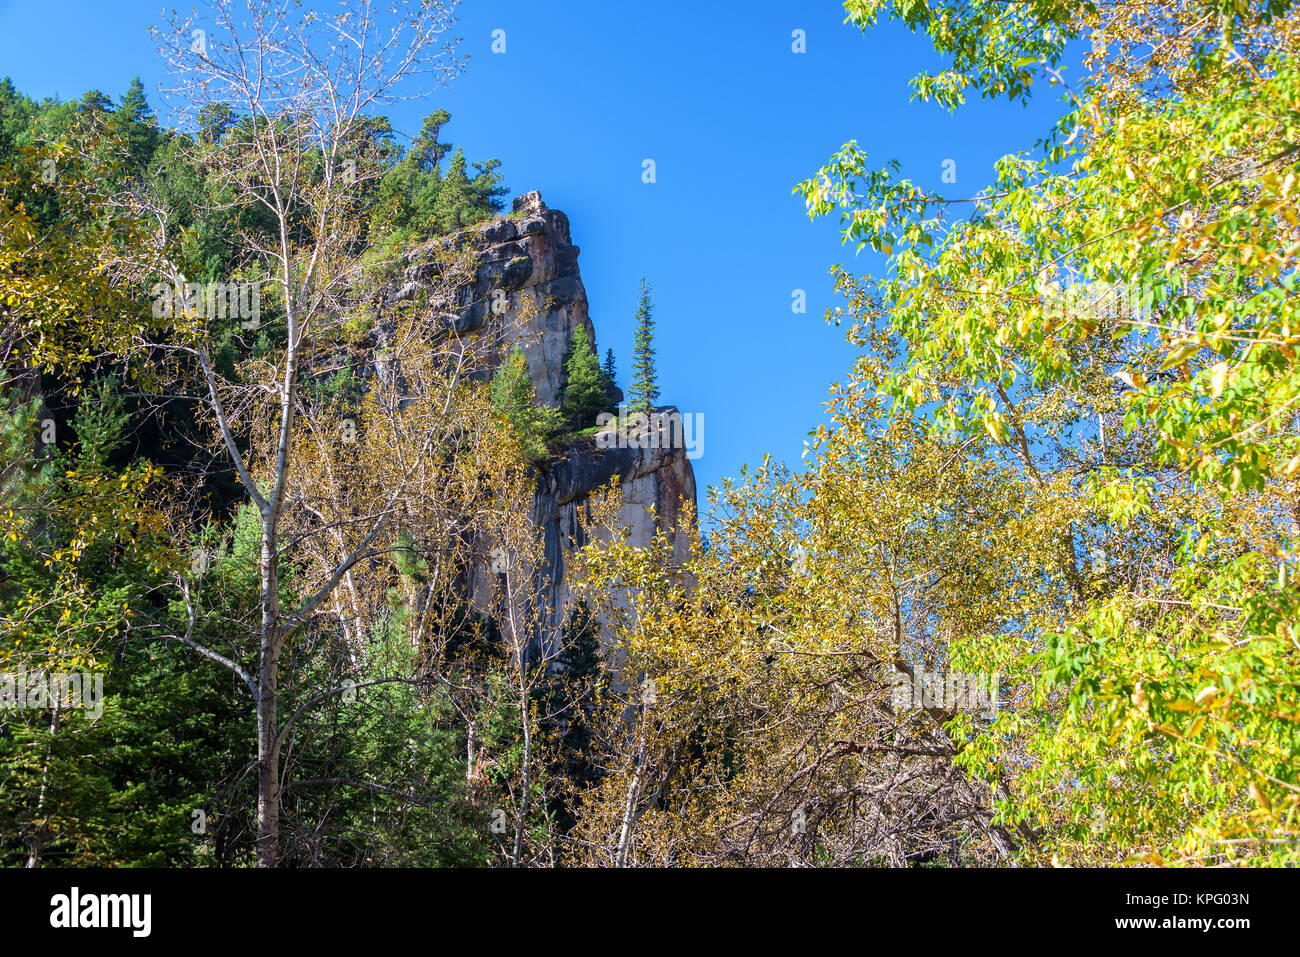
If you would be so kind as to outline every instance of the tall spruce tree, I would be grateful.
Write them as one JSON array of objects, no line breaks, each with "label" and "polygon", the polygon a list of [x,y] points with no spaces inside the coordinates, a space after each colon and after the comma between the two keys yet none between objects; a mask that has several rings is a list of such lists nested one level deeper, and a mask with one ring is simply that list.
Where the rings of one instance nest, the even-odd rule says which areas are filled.
[{"label": "tall spruce tree", "polygon": [[573,331],[570,342],[569,356],[565,364],[567,379],[563,401],[563,411],[570,429],[579,430],[592,424],[597,414],[606,408],[608,396],[606,381],[586,330],[582,325],[576,325]]},{"label": "tall spruce tree", "polygon": [[643,412],[653,407],[659,396],[655,363],[653,307],[649,286],[644,276],[641,280],[639,304],[635,319],[636,323],[631,405],[631,410]]},{"label": "tall spruce tree", "polygon": [[617,373],[614,354],[612,348],[608,348],[603,367],[606,389],[606,409],[612,411],[621,397],[621,393],[617,385]]}]

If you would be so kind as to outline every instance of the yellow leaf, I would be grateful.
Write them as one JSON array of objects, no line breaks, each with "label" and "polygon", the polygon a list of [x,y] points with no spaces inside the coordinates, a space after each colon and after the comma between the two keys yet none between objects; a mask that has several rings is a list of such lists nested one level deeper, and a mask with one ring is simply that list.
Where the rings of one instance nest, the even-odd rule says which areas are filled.
[{"label": "yellow leaf", "polygon": [[986,430],[994,440],[1001,442],[1005,437],[1005,429],[1001,421],[1000,415],[996,414],[990,415],[986,414],[982,418]]},{"label": "yellow leaf", "polygon": [[1160,366],[1160,370],[1165,370],[1184,363],[1198,352],[1200,347],[1196,344],[1192,343],[1180,347],[1168,356]]},{"label": "yellow leaf", "polygon": [[1145,386],[1146,382],[1145,378],[1141,372],[1133,370],[1122,370],[1115,373],[1116,377],[1126,384],[1135,389],[1140,390]]},{"label": "yellow leaf", "polygon": [[1213,397],[1218,398],[1223,392],[1226,382],[1228,374],[1228,366],[1226,362],[1222,361],[1214,365],[1211,377],[1211,390]]}]

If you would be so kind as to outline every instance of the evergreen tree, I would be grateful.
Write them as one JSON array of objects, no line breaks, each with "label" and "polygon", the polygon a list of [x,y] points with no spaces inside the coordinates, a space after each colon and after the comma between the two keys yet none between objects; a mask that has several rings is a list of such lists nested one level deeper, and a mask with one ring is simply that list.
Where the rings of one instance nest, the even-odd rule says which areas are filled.
[{"label": "evergreen tree", "polygon": [[509,192],[508,188],[501,185],[503,177],[500,172],[501,160],[494,158],[481,163],[477,162],[472,164],[475,174],[471,180],[474,219],[481,220],[504,210],[504,198]]},{"label": "evergreen tree", "polygon": [[573,331],[570,343],[570,353],[565,365],[567,380],[563,402],[563,410],[570,428],[576,430],[584,428],[593,423],[596,415],[606,408],[608,395],[606,380],[585,328],[578,324]]},{"label": "evergreen tree", "polygon": [[85,114],[107,114],[113,111],[112,99],[99,90],[90,90],[83,95],[76,109]]},{"label": "evergreen tree", "polygon": [[602,370],[605,378],[606,392],[606,402],[605,409],[613,412],[622,395],[616,383],[617,373],[614,354],[611,347],[607,352]]},{"label": "evergreen tree", "polygon": [[381,204],[394,226],[413,226],[420,235],[432,235],[438,231],[436,204],[444,180],[440,164],[453,145],[442,140],[442,128],[451,118],[446,110],[437,110],[424,119],[421,131],[409,150],[401,159],[381,190]]},{"label": "evergreen tree", "polygon": [[462,150],[458,147],[453,155],[446,175],[439,188],[434,206],[434,211],[438,228],[444,232],[451,232],[469,224],[473,219],[473,187],[467,172],[467,162]]},{"label": "evergreen tree", "polygon": [[[383,175],[376,190],[371,226],[377,235],[395,238],[399,241],[418,240],[455,230],[490,217],[504,208],[502,197],[508,191],[501,186],[500,159],[470,165],[462,150],[443,138],[443,128],[451,119],[450,113],[440,108],[425,118],[420,132],[408,150],[400,154]],[[449,165],[444,173],[441,163],[449,157]]]},{"label": "evergreen tree", "polygon": [[653,407],[659,396],[655,363],[653,307],[649,284],[642,276],[639,303],[635,319],[636,327],[633,370],[631,410],[644,412]]},{"label": "evergreen tree", "polygon": [[227,104],[208,104],[201,109],[198,116],[199,133],[198,137],[201,142],[211,144],[219,141],[231,127],[235,125],[236,118],[232,109]]},{"label": "evergreen tree", "polygon": [[[114,456],[132,437],[124,401],[106,380],[98,380],[84,396],[70,422],[76,440],[53,448],[53,468],[4,486],[7,500],[20,514],[43,516],[0,542],[0,619],[11,624],[5,636],[22,636],[0,650],[0,671],[93,672],[103,681],[102,713],[95,719],[80,709],[0,711],[0,865],[194,865],[205,846],[189,829],[194,808],[215,809],[214,788],[220,780],[238,780],[241,761],[229,760],[253,730],[220,702],[230,696],[206,692],[223,687],[207,661],[173,657],[165,644],[135,640],[150,628],[127,626],[169,617],[158,601],[172,547],[160,516],[149,511],[148,465],[139,461],[113,466]],[[28,416],[0,416],[0,443],[8,452],[31,441]],[[61,557],[76,548],[75,571]]]},{"label": "evergreen tree", "polygon": [[10,79],[6,77],[0,81],[0,162],[9,162],[16,159],[14,151],[17,146],[30,140],[29,126],[37,111],[37,105],[29,98],[18,93]]},{"label": "evergreen tree", "polygon": [[535,393],[522,350],[517,347],[509,358],[502,364],[493,377],[491,391],[493,405],[510,423],[525,453],[532,459],[543,459],[548,453],[548,443],[559,429],[561,416],[558,409],[536,406]]},{"label": "evergreen tree", "polygon": [[452,148],[452,143],[441,140],[441,131],[443,126],[450,121],[451,115],[447,110],[439,109],[425,118],[420,132],[406,158],[412,167],[419,171],[437,178],[441,176],[440,170],[442,159]]},{"label": "evergreen tree", "polygon": [[141,172],[146,168],[161,140],[152,108],[148,104],[140,78],[136,76],[131,82],[112,118],[111,124],[127,141],[133,162]]},{"label": "evergreen tree", "polygon": [[147,101],[140,78],[137,74],[130,83],[126,92],[122,97],[117,112],[118,117],[132,122],[147,123],[153,118],[153,112]]}]

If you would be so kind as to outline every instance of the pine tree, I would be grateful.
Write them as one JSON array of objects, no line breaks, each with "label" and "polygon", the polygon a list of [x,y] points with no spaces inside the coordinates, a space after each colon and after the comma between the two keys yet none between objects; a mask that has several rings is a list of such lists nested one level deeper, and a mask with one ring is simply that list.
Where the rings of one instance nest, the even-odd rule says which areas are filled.
[{"label": "pine tree", "polygon": [[606,410],[613,411],[621,395],[616,382],[617,373],[613,351],[611,347],[607,352],[602,370],[605,378],[606,390]]},{"label": "pine tree", "polygon": [[113,112],[113,106],[111,98],[101,91],[96,89],[84,93],[77,108],[78,112],[85,114],[107,114]]},{"label": "pine tree", "polygon": [[473,188],[467,172],[468,165],[462,149],[457,148],[452,156],[447,173],[439,186],[434,207],[438,228],[444,232],[455,231],[470,223],[473,219]]},{"label": "pine tree", "polygon": [[141,81],[137,75],[131,82],[112,118],[112,126],[126,138],[133,161],[142,170],[146,167],[162,139],[157,127],[155,116],[147,101]]},{"label": "pine tree", "polygon": [[560,412],[552,407],[537,407],[535,393],[522,350],[517,347],[512,354],[500,367],[494,375],[491,386],[492,405],[509,420],[525,453],[534,460],[545,458],[548,453],[548,443],[559,429]]},{"label": "pine tree", "polygon": [[632,411],[646,412],[653,407],[659,396],[655,364],[655,353],[653,341],[654,322],[652,313],[653,307],[649,284],[642,276],[639,303],[635,319],[637,326],[636,330],[633,368],[634,374],[631,386],[632,399],[630,404]]},{"label": "pine tree", "polygon": [[[455,230],[490,217],[504,208],[502,198],[508,191],[501,186],[500,159],[470,164],[462,151],[444,138],[444,127],[450,122],[451,114],[440,108],[425,118],[420,132],[412,144],[388,169],[376,187],[371,227],[378,233],[401,241],[424,238]],[[392,135],[386,118],[379,136]]]},{"label": "pine tree", "polygon": [[563,409],[570,428],[576,430],[584,428],[593,423],[596,415],[606,407],[608,395],[605,379],[585,328],[578,324],[573,331],[570,343],[570,354],[565,364],[567,379],[563,402]]},{"label": "pine tree", "polygon": [[441,139],[442,127],[450,121],[451,115],[445,110],[439,109],[425,118],[420,132],[405,159],[407,163],[420,172],[428,174],[435,179],[440,179],[442,158],[453,148],[452,144]]},{"label": "pine tree", "polygon": [[200,141],[210,144],[220,141],[227,131],[236,125],[237,118],[232,109],[226,104],[208,104],[201,109],[198,115],[198,134]]}]

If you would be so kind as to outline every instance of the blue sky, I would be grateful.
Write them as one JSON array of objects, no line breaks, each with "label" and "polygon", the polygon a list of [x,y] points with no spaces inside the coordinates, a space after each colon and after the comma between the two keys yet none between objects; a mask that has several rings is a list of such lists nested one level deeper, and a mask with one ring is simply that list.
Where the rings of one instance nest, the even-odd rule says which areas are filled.
[{"label": "blue sky", "polygon": [[[394,126],[408,135],[438,106],[453,114],[445,135],[474,161],[499,156],[511,195],[533,189],[570,217],[600,351],[614,347],[622,385],[627,386],[639,276],[646,275],[655,292],[661,401],[705,416],[704,456],[694,462],[701,491],[768,453],[797,466],[807,433],[823,418],[828,385],[849,370],[855,352],[823,317],[836,300],[828,268],[842,262],[858,273],[882,270],[879,258],[842,246],[833,220],[810,221],[791,187],[817,170],[844,142],[856,138],[877,166],[897,158],[908,178],[948,194],[971,195],[990,182],[997,157],[1033,146],[1062,108],[1046,85],[1029,107],[975,101],[951,116],[934,105],[910,102],[909,78],[940,63],[924,38],[887,24],[865,35],[846,24],[839,2],[755,0],[750,3],[466,0],[456,30],[470,64],[449,90],[391,110]],[[0,68],[27,96],[73,98],[94,87],[117,99],[137,73],[156,108],[162,72],[146,27],[163,22],[157,0],[0,2]],[[794,289],[807,290],[807,313],[791,313]],[[658,182],[642,183],[642,161],[655,160]],[[956,185],[940,184],[946,159],[956,162]],[[806,31],[806,53],[792,53],[792,30]],[[490,52],[495,29],[505,30],[506,53]]]}]

